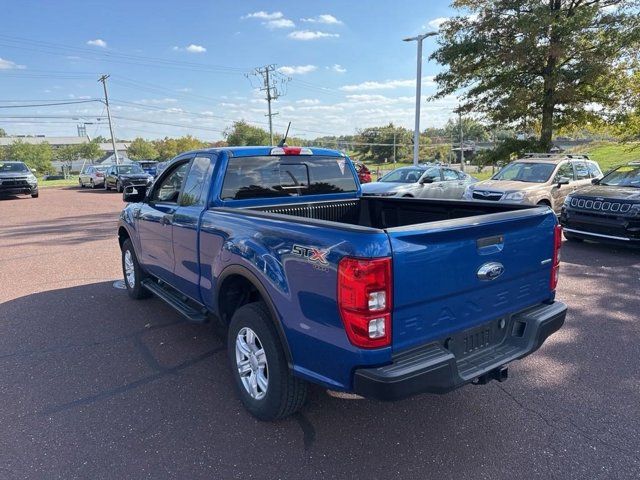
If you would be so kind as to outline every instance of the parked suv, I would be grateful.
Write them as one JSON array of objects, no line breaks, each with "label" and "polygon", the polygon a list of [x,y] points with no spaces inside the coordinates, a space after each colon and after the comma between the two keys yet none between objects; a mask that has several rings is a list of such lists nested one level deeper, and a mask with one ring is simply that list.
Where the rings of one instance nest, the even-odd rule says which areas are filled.
[{"label": "parked suv", "polygon": [[30,195],[34,198],[38,198],[38,184],[37,179],[25,163],[17,161],[10,161],[6,162],[0,161],[0,195],[12,195],[25,194]]},{"label": "parked suv", "polygon": [[549,154],[527,154],[524,158],[514,161],[503,168],[489,180],[484,181],[468,186],[463,197],[469,200],[473,199],[549,206],[558,214],[566,196],[581,187],[589,184],[592,179],[601,177],[602,173],[597,163],[591,160],[585,155]]},{"label": "parked suv", "polygon": [[565,228],[565,238],[578,241],[585,239],[640,246],[640,161],[631,163],[619,167],[610,172],[600,180],[594,180],[592,186],[585,187],[566,197],[559,220]]},{"label": "parked suv", "polygon": [[105,174],[104,186],[105,190],[109,190],[114,187],[119,193],[123,192],[123,189],[128,186],[145,186],[150,185],[153,181],[153,177],[144,171],[137,163],[130,164],[114,165],[108,168]]}]

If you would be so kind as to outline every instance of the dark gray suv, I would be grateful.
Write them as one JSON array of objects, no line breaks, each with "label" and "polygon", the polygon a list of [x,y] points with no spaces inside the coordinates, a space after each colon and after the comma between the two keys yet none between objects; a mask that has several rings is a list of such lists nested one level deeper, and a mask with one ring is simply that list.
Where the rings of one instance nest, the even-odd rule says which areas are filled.
[{"label": "dark gray suv", "polygon": [[38,198],[38,184],[37,179],[25,163],[18,161],[0,161],[0,195],[12,195],[25,194],[30,195],[34,198]]}]

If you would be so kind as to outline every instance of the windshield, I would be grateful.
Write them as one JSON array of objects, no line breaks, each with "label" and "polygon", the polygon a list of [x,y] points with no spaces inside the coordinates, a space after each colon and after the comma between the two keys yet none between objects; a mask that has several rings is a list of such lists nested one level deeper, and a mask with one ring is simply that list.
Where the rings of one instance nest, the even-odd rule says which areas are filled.
[{"label": "windshield", "polygon": [[389,173],[380,178],[379,182],[400,183],[416,183],[420,178],[425,171],[425,169],[415,168],[400,168]]},{"label": "windshield", "polygon": [[132,164],[134,165],[124,165],[116,167],[119,174],[133,174],[144,173],[144,172],[140,166],[136,164]]},{"label": "windshield", "polygon": [[13,172],[29,172],[29,170],[25,164],[20,162],[10,163],[4,163],[0,162],[0,173]]},{"label": "windshield", "polygon": [[626,165],[618,168],[604,176],[600,182],[601,185],[631,187],[640,188],[640,165]]},{"label": "windshield", "polygon": [[552,174],[556,166],[555,164],[547,163],[519,162],[515,162],[508,165],[491,178],[494,180],[517,181],[532,183],[544,183],[548,181]]}]

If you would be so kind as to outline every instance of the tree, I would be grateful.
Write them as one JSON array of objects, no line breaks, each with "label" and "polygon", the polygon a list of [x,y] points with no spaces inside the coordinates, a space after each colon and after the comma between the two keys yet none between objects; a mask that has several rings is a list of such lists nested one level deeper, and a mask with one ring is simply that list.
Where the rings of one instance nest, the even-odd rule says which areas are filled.
[{"label": "tree", "polygon": [[0,137],[5,137],[7,136],[6,131],[2,128],[0,128]]},{"label": "tree", "polygon": [[187,135],[176,139],[176,146],[179,154],[180,153],[187,151],[199,149],[203,148],[207,145],[200,140],[191,136],[192,135]]},{"label": "tree", "polygon": [[97,140],[95,139],[87,143],[82,144],[78,145],[78,153],[80,159],[93,160],[100,158],[104,153],[101,149]]},{"label": "tree", "polygon": [[[463,117],[462,122],[462,127],[463,137],[465,141],[486,141],[489,137],[487,127],[481,123],[469,117]],[[444,129],[444,135],[447,140],[453,139],[454,143],[460,141],[460,123],[459,119],[454,120],[449,119]]]},{"label": "tree", "polygon": [[[360,130],[355,138],[354,149],[356,154],[363,160],[368,160],[378,163],[386,161],[393,162],[394,158],[394,143],[396,144],[395,153],[395,158],[397,161],[406,160],[411,156],[413,139],[413,133],[407,129],[402,127],[396,127],[392,122],[383,127],[371,127]],[[421,144],[427,143],[428,139],[426,136],[421,139]]]},{"label": "tree", "polygon": [[233,123],[231,127],[225,130],[224,135],[229,146],[253,146],[270,145],[270,137],[268,132],[261,128],[250,125],[245,120],[241,120]]},{"label": "tree", "polygon": [[35,169],[38,174],[52,173],[54,170],[51,162],[53,157],[53,151],[49,143],[33,144],[25,143],[19,140],[7,146],[4,150],[4,159],[9,160],[23,161],[29,167]]},{"label": "tree", "polygon": [[553,128],[608,114],[618,106],[623,94],[618,80],[626,74],[627,60],[636,58],[640,39],[640,18],[637,14],[640,0],[454,0],[453,7],[468,14],[455,17],[441,25],[440,47],[431,56],[447,68],[435,77],[438,84],[437,98],[463,89],[463,110],[483,114],[493,121],[502,124],[524,124],[527,118],[537,118],[540,123],[540,142],[548,147],[551,143]]},{"label": "tree", "polygon": [[168,160],[176,156],[178,152],[176,140],[168,137],[164,137],[166,138],[159,140],[155,140],[152,142],[155,148],[158,153],[158,159],[162,161],[164,160]]},{"label": "tree", "polygon": [[127,149],[127,153],[128,157],[134,160],[156,159],[158,156],[158,152],[153,143],[138,137],[132,141]]}]

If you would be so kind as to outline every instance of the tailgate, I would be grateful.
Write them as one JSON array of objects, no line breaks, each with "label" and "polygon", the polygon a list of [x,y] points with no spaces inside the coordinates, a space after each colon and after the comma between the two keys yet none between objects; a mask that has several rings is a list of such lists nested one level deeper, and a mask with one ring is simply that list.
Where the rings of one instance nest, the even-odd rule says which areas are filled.
[{"label": "tailgate", "polygon": [[[551,298],[550,281],[553,251],[555,216],[548,208],[529,209],[388,229],[393,256],[393,286],[392,345],[395,352],[440,339],[536,304]],[[493,262],[503,265],[502,273],[495,278],[489,279],[500,272],[500,268],[485,267],[484,271],[491,270],[488,275],[482,275],[482,267]]]}]

